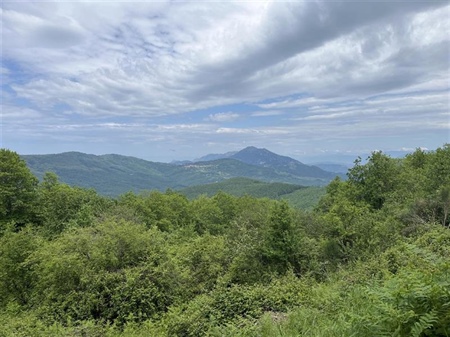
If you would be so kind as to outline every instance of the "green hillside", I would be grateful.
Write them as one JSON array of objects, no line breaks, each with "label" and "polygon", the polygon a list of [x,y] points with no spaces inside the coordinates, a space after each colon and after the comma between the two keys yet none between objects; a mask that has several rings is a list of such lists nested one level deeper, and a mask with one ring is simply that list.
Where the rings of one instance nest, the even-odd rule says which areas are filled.
[{"label": "green hillside", "polygon": [[191,199],[193,199],[201,195],[212,196],[216,194],[220,191],[236,196],[250,195],[256,197],[265,197],[275,199],[298,190],[307,188],[302,186],[283,183],[269,183],[247,178],[232,178],[221,182],[203,185],[192,186],[181,190],[179,192]]},{"label": "green hillside", "polygon": [[159,163],[155,163],[132,157],[116,155],[108,155],[98,156],[75,152],[70,152],[66,153],[49,155],[30,155],[22,156],[31,170],[37,177],[41,179],[45,172],[53,172],[57,174],[61,181],[70,185],[92,188],[102,194],[114,196],[129,191],[137,192],[142,190],[153,189],[164,189],[168,187],[172,187],[169,177],[175,171],[181,171],[181,169],[169,164]]},{"label": "green hillside", "polygon": [[[249,164],[236,159],[226,158],[212,161],[198,162],[181,166],[181,167],[185,169],[184,176],[189,172],[193,174],[203,174],[203,183],[200,178],[193,183],[189,180],[189,186],[198,185],[213,182],[219,182],[225,179],[228,179],[236,177],[243,177],[268,182],[277,182],[309,186],[314,185],[326,185],[331,179],[317,178],[297,175],[287,172],[273,169],[273,168]],[[173,178],[176,179],[175,175]]]},{"label": "green hillside", "polygon": [[289,205],[295,208],[300,209],[307,210],[311,210],[317,205],[319,201],[326,193],[326,187],[316,186],[310,186],[305,188],[299,189],[287,194],[282,195],[280,199],[285,200],[289,203]]},{"label": "green hillside", "polygon": [[286,201],[293,207],[299,209],[311,209],[317,204],[321,197],[325,195],[326,191],[325,187],[315,186],[304,186],[282,183],[269,183],[246,178],[232,178],[222,182],[188,187],[178,191],[190,199],[194,199],[202,195],[210,197],[222,192],[235,196],[240,196],[247,195],[259,198],[281,199]]},{"label": "green hillside", "polygon": [[96,189],[101,195],[116,196],[129,191],[137,192],[147,190],[181,189],[186,187],[218,182],[235,177],[245,177],[267,182],[277,182],[301,185],[325,185],[329,180],[325,179],[297,176],[287,172],[277,171],[271,168],[252,165],[233,159],[221,159],[213,161],[193,163],[180,165],[152,162],[132,157],[117,155],[103,155],[99,156],[75,152],[70,152],[61,154],[45,155],[22,155],[31,171],[41,180],[45,172],[53,172],[57,174],[61,181],[70,185]]}]

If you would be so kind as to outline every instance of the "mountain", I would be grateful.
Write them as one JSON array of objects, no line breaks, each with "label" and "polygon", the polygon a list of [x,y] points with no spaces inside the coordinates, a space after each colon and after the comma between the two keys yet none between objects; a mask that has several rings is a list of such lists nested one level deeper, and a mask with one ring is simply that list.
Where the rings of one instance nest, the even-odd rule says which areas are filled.
[{"label": "mountain", "polygon": [[233,152],[229,152],[222,154],[209,154],[202,157],[194,160],[194,162],[210,161],[215,160],[229,158],[238,152],[236,151],[231,151]]},{"label": "mountain", "polygon": [[75,152],[69,152],[65,153],[46,155],[26,155],[22,156],[31,170],[37,177],[41,179],[45,172],[53,172],[57,174],[62,182],[72,185],[89,188],[93,188],[103,195],[116,195],[131,190],[136,192],[147,189],[163,189],[168,187],[171,183],[170,176],[177,173],[182,169],[175,165],[151,162],[136,158],[118,155],[105,155],[99,156]]},{"label": "mountain", "polygon": [[170,164],[179,165],[179,166],[188,164],[192,164],[193,162],[194,161],[186,160],[174,160],[170,162]]},{"label": "mountain", "polygon": [[[346,173],[348,168],[343,166],[345,165],[327,166],[334,170],[325,169],[326,164],[324,164],[323,168],[316,165],[307,165],[289,157],[279,155],[263,148],[264,149],[257,148],[253,146],[250,146],[240,151],[229,152],[221,154],[209,154],[193,161],[192,163],[198,162],[209,161],[220,159],[235,159],[247,164],[264,167],[271,168],[279,172],[287,172],[297,176],[328,179],[336,177],[336,173]],[[175,162],[178,164],[182,164],[184,162]],[[336,168],[339,171],[334,171]]]},{"label": "mountain", "polygon": [[333,172],[342,174],[346,174],[351,166],[338,163],[328,162],[318,162],[320,163],[316,163],[310,164],[322,169],[323,170],[330,172]]},{"label": "mountain", "polygon": [[89,188],[93,188],[103,195],[115,196],[130,191],[138,192],[151,189],[164,190],[168,188],[179,190],[191,186],[213,183],[236,177],[244,177],[271,183],[275,182],[309,186],[314,185],[324,186],[335,176],[333,174],[313,167],[309,167],[288,157],[279,156],[266,150],[248,148],[233,154],[227,158],[209,161],[191,162],[179,165],[153,162],[131,157],[112,154],[99,156],[75,152],[47,155],[26,155],[22,156],[31,170],[41,180],[45,172],[53,172],[57,174],[62,182],[72,185]]},{"label": "mountain", "polygon": [[322,170],[319,167],[306,165],[292,158],[276,154],[266,149],[260,149],[252,146],[244,149],[231,156],[231,158],[239,160],[248,164],[270,168],[280,172],[286,172],[298,176],[316,178],[333,179],[337,174]]},{"label": "mountain", "polygon": [[225,158],[212,161],[197,162],[183,166],[184,168],[201,172],[205,175],[205,178],[208,177],[210,181],[216,179],[215,182],[234,177],[245,177],[268,182],[283,182],[292,184],[307,185],[324,185],[330,179],[295,175],[295,174],[276,170],[270,167],[260,166],[249,164],[242,161],[231,158]]}]

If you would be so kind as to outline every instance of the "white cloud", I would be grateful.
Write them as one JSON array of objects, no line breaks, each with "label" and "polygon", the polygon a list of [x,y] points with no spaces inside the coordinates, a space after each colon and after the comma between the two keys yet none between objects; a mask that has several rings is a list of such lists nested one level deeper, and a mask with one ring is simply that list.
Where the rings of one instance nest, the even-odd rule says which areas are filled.
[{"label": "white cloud", "polygon": [[256,111],[251,113],[251,116],[254,117],[259,117],[276,116],[282,115],[285,113],[281,110],[263,110],[259,111]]},{"label": "white cloud", "polygon": [[[45,4],[54,15],[39,9],[37,3],[30,6],[9,4],[3,11],[5,56],[16,60],[29,69],[41,73],[38,78],[17,85],[13,88],[23,97],[40,103],[58,100],[70,105],[76,113],[103,115],[160,115],[194,110],[211,106],[297,93],[299,89],[314,93],[317,99],[323,95],[355,92],[374,93],[417,83],[417,79],[436,68],[433,55],[444,53],[437,48],[440,42],[449,40],[445,33],[449,27],[442,18],[448,9],[421,12],[438,4],[371,4],[375,7],[370,11],[363,9],[368,5],[329,3],[222,3],[213,5],[206,3],[117,3],[51,3]],[[426,67],[420,67],[420,74],[414,69],[414,60],[399,59],[408,49],[408,53],[423,58],[430,58]],[[400,62],[412,62],[407,73],[396,65]],[[411,21],[392,19],[393,14],[412,17]],[[90,103],[92,109],[87,109],[85,101]],[[424,44],[430,52],[422,51]],[[361,9],[361,16],[355,15]]]},{"label": "white cloud", "polygon": [[429,151],[429,149],[425,147],[420,147],[420,146],[416,148],[412,148],[404,147],[400,148],[399,151],[406,152],[413,152],[417,149],[419,149],[423,151]]},{"label": "white cloud", "polygon": [[2,108],[1,115],[3,122],[7,123],[11,121],[15,121],[34,120],[43,118],[45,116],[41,112],[28,108],[18,108],[18,107],[5,104],[2,104]]},{"label": "white cloud", "polygon": [[231,112],[224,112],[222,113],[210,114],[207,119],[207,120],[215,122],[229,122],[234,121],[239,118],[239,114]]},{"label": "white cloud", "polygon": [[305,97],[307,98],[303,98],[297,99],[291,98],[283,100],[279,100],[274,102],[268,103],[258,104],[259,107],[266,109],[275,108],[279,109],[286,108],[296,108],[301,107],[308,106],[312,104],[318,104],[323,103],[328,101],[324,99],[318,99],[314,97]]},{"label": "white cloud", "polygon": [[215,131],[220,134],[246,134],[267,135],[280,135],[287,134],[290,132],[285,128],[252,128],[254,129],[246,128],[219,128]]},{"label": "white cloud", "polygon": [[[5,134],[11,137],[16,133],[26,138],[27,133],[50,137],[57,131],[95,137],[95,130],[128,139],[169,140],[175,144],[196,140],[203,144],[211,143],[212,134],[219,140],[239,142],[233,138],[256,142],[294,145],[305,142],[375,137],[377,132],[412,134],[432,130],[445,130],[449,111],[449,23],[450,6],[444,2],[335,2],[163,2],[97,1],[61,2],[5,2],[1,4],[2,26],[2,72],[4,104]],[[243,127],[217,128],[217,123],[244,122]],[[205,111],[197,123],[188,119],[197,110]],[[234,112],[234,105],[250,107],[250,113]],[[40,123],[20,121],[28,117]],[[217,111],[231,111],[219,113],[207,112],[212,107]]]}]

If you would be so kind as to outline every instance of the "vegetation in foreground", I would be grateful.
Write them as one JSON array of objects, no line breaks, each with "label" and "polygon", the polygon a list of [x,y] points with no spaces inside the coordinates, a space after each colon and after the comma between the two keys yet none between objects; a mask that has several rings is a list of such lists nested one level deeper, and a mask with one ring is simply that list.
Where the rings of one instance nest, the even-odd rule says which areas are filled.
[{"label": "vegetation in foreground", "polygon": [[223,193],[191,200],[175,192],[126,193],[115,199],[102,197],[92,190],[73,187],[60,183],[56,175],[48,173],[40,183],[16,153],[0,149],[0,309],[0,336],[384,336],[450,336],[450,239],[449,222],[450,200],[450,146],[446,145],[432,152],[417,151],[403,159],[393,159],[379,152],[373,153],[364,165],[359,159],[348,173],[348,181],[334,180],[327,188],[327,192],[311,213],[293,209],[286,202],[247,196],[236,197]]}]

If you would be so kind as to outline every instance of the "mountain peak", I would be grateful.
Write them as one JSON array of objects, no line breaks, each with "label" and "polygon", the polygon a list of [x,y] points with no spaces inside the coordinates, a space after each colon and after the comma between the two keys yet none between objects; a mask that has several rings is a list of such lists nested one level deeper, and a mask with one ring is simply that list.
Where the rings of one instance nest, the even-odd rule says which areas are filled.
[{"label": "mountain peak", "polygon": [[237,160],[252,165],[273,169],[279,172],[283,172],[296,175],[313,178],[318,178],[331,179],[335,177],[335,173],[328,172],[318,167],[306,165],[290,157],[279,155],[264,148],[258,148],[254,146],[249,146],[237,152],[230,152],[223,154],[210,154],[195,160],[194,162],[210,161],[227,158]]},{"label": "mountain peak", "polygon": [[249,146],[245,148],[238,152],[249,150],[253,150],[251,151],[258,150],[266,150],[264,149],[260,149],[254,146]]},{"label": "mountain peak", "polygon": [[264,148],[258,148],[254,146],[249,146],[239,151],[238,153],[244,152],[265,152],[272,153],[272,152]]},{"label": "mountain peak", "polygon": [[290,162],[297,162],[297,161],[289,157],[282,156],[274,153],[264,148],[257,148],[253,146],[249,146],[231,156],[230,158],[237,159],[252,165],[265,166],[270,167],[277,163],[279,164],[284,163],[282,164],[287,164]]},{"label": "mountain peak", "polygon": [[270,168],[274,169],[281,172],[286,172],[297,175],[318,178],[333,178],[334,174],[325,171],[317,167],[306,165],[292,158],[274,153],[264,148],[258,148],[253,146],[249,146],[229,157],[230,158],[238,160],[248,164]]}]

